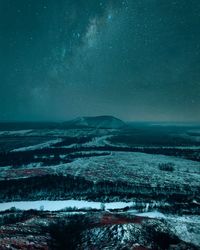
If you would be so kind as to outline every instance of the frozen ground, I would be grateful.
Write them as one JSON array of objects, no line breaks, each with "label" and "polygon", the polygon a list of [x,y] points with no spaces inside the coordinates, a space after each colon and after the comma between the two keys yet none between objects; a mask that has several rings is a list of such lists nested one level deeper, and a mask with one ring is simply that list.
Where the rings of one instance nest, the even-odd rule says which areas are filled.
[{"label": "frozen ground", "polygon": [[[162,186],[169,187],[173,189],[177,187],[181,188],[182,187],[191,189],[194,187],[200,187],[200,163],[190,160],[183,159],[176,157],[133,152],[112,152],[108,155],[106,155],[87,157],[88,152],[86,152],[84,158],[77,158],[72,162],[63,164],[53,165],[42,167],[40,162],[33,164],[24,165],[20,167],[12,169],[11,167],[7,167],[1,168],[0,177],[4,179],[21,178],[40,175],[49,174],[60,174],[65,175],[69,174],[73,176],[79,176],[95,182],[105,180],[113,182],[118,181],[123,181],[141,186],[145,185],[149,185],[152,187]],[[172,164],[173,168],[173,171],[164,171],[159,168],[159,164]],[[65,159],[65,155],[61,154],[61,159]],[[97,154],[102,152],[96,151]],[[95,153],[95,150],[90,152]],[[44,145],[49,145],[49,143]]]},{"label": "frozen ground", "polygon": [[[171,186],[189,185],[190,187],[195,186],[200,186],[200,163],[193,161],[170,156],[156,155],[147,154],[143,153],[114,152],[110,155],[87,158],[83,158],[77,159],[71,163],[64,164],[56,167],[57,172],[65,174],[71,174],[77,176],[81,176],[87,179],[95,181],[104,180],[116,181],[117,180],[126,181],[130,183],[141,184],[149,184],[158,186],[159,185],[163,186],[163,184]],[[173,164],[174,171],[163,171],[158,168],[159,164],[165,164],[169,163]]]},{"label": "frozen ground", "polygon": [[[0,203],[0,211],[4,211],[11,208],[15,207],[17,209],[24,210],[28,210],[32,209],[41,210],[56,211],[61,210],[66,208],[87,209],[101,209],[102,202],[96,202],[81,200],[62,200],[54,201],[44,200],[40,200],[38,201],[27,201]],[[105,207],[105,209],[121,209],[127,207],[131,207],[133,203],[131,202],[112,202],[110,203],[104,203]]]}]

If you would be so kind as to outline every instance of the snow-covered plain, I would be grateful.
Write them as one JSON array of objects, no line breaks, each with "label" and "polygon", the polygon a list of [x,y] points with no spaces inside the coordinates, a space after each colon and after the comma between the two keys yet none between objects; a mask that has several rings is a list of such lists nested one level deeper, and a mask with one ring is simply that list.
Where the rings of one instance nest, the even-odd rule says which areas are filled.
[{"label": "snow-covered plain", "polygon": [[[58,211],[66,208],[87,209],[101,209],[102,204],[101,202],[97,202],[81,200],[61,200],[55,201],[43,200],[39,200],[37,201],[30,201],[10,202],[0,203],[0,211],[4,211],[8,209],[10,209],[14,207],[17,209],[24,210],[28,210],[32,209],[39,210]],[[121,209],[127,207],[131,207],[133,203],[131,202],[111,202],[109,203],[104,203],[104,208],[107,209]]]},{"label": "snow-covered plain", "polygon": [[[1,169],[0,178],[5,178],[9,179],[16,178],[25,178],[29,177],[29,172],[32,168],[31,177],[35,171],[37,176],[37,170],[42,170],[43,174],[56,174],[77,176],[84,177],[84,178],[95,182],[105,180],[114,182],[115,181],[121,181],[141,186],[142,185],[147,185],[153,187],[168,187],[173,189],[177,187],[179,188],[188,186],[188,188],[199,187],[200,185],[200,163],[193,161],[171,156],[157,155],[135,152],[113,152],[111,151],[109,155],[105,155],[80,158],[75,159],[73,162],[49,166],[45,166],[45,168],[41,168],[41,164],[33,164],[24,165],[16,169],[11,170],[5,168]],[[173,165],[174,171],[164,171],[159,169],[159,164],[166,164],[169,163]],[[61,155],[61,159],[65,159],[65,155]],[[96,151],[97,155],[102,151]],[[93,149],[92,153],[96,153]],[[55,139],[53,143],[56,143]],[[44,144],[47,146],[50,144]]]},{"label": "snow-covered plain", "polygon": [[[185,185],[189,185],[189,187],[196,186],[200,186],[200,163],[190,160],[182,159],[177,157],[169,156],[148,154],[144,153],[132,152],[111,152],[111,155],[102,156],[98,156],[87,158],[81,158],[77,159],[70,163],[63,164],[56,166],[56,170],[58,173],[75,175],[76,176],[81,176],[89,180],[96,181],[104,180],[115,181],[125,181],[129,183],[134,183],[139,185],[148,184],[152,186],[168,186],[172,187]],[[174,168],[174,171],[164,171],[159,169],[159,164],[166,164],[168,163],[173,164]]]}]

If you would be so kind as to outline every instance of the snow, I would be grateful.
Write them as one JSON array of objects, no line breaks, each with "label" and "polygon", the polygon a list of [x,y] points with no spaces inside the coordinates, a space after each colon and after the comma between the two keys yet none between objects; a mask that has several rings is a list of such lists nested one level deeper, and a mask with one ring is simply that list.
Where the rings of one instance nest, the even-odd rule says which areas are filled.
[{"label": "snow", "polygon": [[154,219],[164,219],[164,220],[168,225],[174,234],[184,241],[195,244],[199,246],[200,246],[200,240],[199,236],[200,232],[200,216],[196,215],[185,215],[165,214],[161,213],[157,211],[151,211],[153,212],[137,213],[134,212],[130,214],[132,214],[137,216],[146,217]]},{"label": "snow", "polygon": [[[96,156],[89,158],[79,158],[70,163],[62,164],[57,167],[57,171],[64,175],[69,174],[77,176],[82,176],[87,179],[95,182],[103,179],[111,181],[119,181],[117,180],[125,181],[129,183],[133,183],[140,186],[142,182],[146,185],[157,186],[165,186],[173,187],[185,185],[196,186],[200,185],[200,177],[199,179],[200,171],[200,163],[194,161],[183,159],[177,157],[171,156],[158,155],[148,154],[136,152],[111,152],[111,154],[100,157]],[[167,171],[163,171],[158,168],[158,164],[169,163],[174,164],[174,171],[171,172]]]},{"label": "snow", "polygon": [[106,135],[104,136],[100,136],[99,138],[99,136],[92,139],[92,141],[82,144],[81,146],[88,147],[98,147],[100,146],[113,145],[111,144],[106,140],[112,137],[112,135]]},{"label": "snow", "polygon": [[58,138],[58,139],[51,140],[44,143],[41,143],[36,145],[25,147],[18,148],[11,151],[12,152],[16,152],[27,151],[39,149],[46,148],[48,148],[53,145],[57,143],[62,142],[62,139]]},{"label": "snow", "polygon": [[[111,151],[109,155],[105,155],[90,157],[77,158],[72,162],[60,164],[52,166],[45,166],[44,170],[49,173],[55,174],[55,172],[59,174],[66,175],[79,176],[91,181],[96,182],[103,180],[115,182],[116,181],[121,181],[133,184],[139,186],[143,183],[143,185],[156,188],[157,186],[162,187],[169,187],[174,193],[175,188],[184,189],[188,184],[191,188],[200,186],[200,163],[195,161],[178,158],[173,156],[155,155],[136,152],[115,152]],[[163,171],[159,169],[158,164],[171,163],[174,167],[174,171],[171,172],[167,171]],[[21,166],[18,170],[27,169],[32,169],[41,168],[41,164],[35,165],[28,164],[30,165]],[[50,147],[53,143],[57,143],[60,139],[55,140],[40,144],[40,147]],[[11,178],[10,172],[6,172],[6,169],[2,169],[0,178]],[[14,150],[14,151],[31,150],[39,148],[39,145],[23,148]],[[95,153],[95,151],[84,152],[84,155],[91,153]],[[97,155],[104,151],[96,151]],[[61,158],[65,158],[65,154],[61,154]],[[20,172],[18,171],[18,178],[20,178]],[[26,178],[30,175],[26,174]]]},{"label": "snow", "polygon": [[133,204],[133,202],[114,202],[110,203],[105,203],[106,209],[122,209],[126,207],[131,207]]},{"label": "snow", "polygon": [[200,236],[199,238],[200,232],[200,216],[198,215],[181,215],[183,216],[174,215],[170,214],[172,215],[166,215],[166,219],[167,223],[173,232],[181,239],[187,242],[195,244],[198,246],[200,246]]},{"label": "snow", "polygon": [[[32,209],[39,210],[43,210],[56,211],[67,208],[86,209],[101,209],[101,202],[97,202],[81,200],[61,200],[55,201],[43,200],[39,200],[37,201],[28,201],[10,202],[0,203],[0,211],[4,211],[13,207],[17,208],[15,209],[26,210]],[[105,209],[120,209],[124,208],[133,204],[132,202],[112,202],[110,203],[105,203]]]},{"label": "snow", "polygon": [[173,233],[179,237],[181,239],[187,242],[195,244],[199,246],[200,246],[200,240],[199,236],[200,230],[200,216],[196,215],[185,215],[165,214],[161,213],[157,211],[151,211],[153,212],[137,213],[130,213],[142,217],[146,217],[154,219],[164,219],[165,221],[171,229]]},{"label": "snow", "polygon": [[16,131],[0,131],[0,136],[15,135],[24,135],[32,131],[33,130],[18,130]]},{"label": "snow", "polygon": [[134,215],[138,216],[152,218],[166,218],[166,216],[164,214],[157,211],[150,211],[152,212],[137,213]]}]

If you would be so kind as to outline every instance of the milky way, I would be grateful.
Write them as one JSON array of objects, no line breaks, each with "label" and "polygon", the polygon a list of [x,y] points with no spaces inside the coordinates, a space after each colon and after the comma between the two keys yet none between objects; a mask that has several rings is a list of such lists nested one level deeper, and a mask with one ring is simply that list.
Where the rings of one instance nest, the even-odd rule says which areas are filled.
[{"label": "milky way", "polygon": [[36,0],[0,0],[0,120],[67,120],[77,116],[94,115],[113,115],[125,120],[140,121],[200,121],[200,34],[199,30],[200,20],[200,0],[194,0],[104,0]]}]

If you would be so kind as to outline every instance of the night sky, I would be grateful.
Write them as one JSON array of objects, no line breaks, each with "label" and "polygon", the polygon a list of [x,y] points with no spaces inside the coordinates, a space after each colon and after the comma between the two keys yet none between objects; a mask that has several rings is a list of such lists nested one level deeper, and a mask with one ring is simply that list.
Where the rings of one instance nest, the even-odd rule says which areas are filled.
[{"label": "night sky", "polygon": [[125,120],[138,121],[200,121],[200,0],[40,0],[0,0],[0,120],[9,121],[17,120],[21,121],[66,120],[80,116],[105,115],[113,115]]}]

